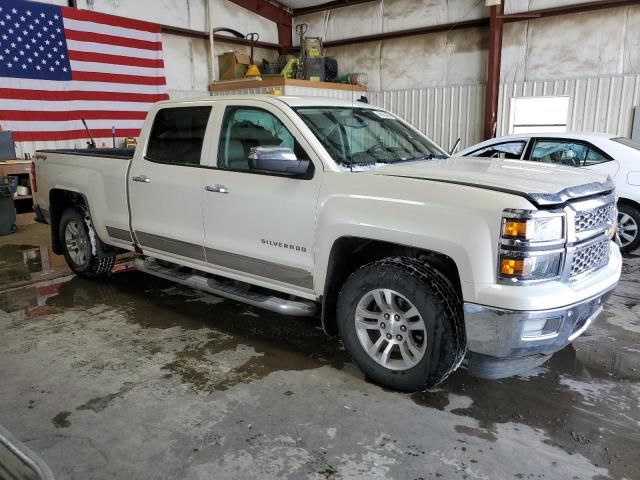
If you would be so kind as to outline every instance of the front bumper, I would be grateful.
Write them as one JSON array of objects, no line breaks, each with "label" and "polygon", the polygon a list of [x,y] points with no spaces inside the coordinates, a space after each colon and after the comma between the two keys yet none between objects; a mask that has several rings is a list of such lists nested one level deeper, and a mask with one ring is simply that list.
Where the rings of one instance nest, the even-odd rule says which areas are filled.
[{"label": "front bumper", "polygon": [[612,293],[615,286],[602,293],[574,304],[555,309],[532,311],[515,311],[468,303],[464,304],[465,321],[468,350],[473,353],[491,357],[510,358],[538,355],[550,355],[560,350],[583,333],[602,311],[603,305]]}]

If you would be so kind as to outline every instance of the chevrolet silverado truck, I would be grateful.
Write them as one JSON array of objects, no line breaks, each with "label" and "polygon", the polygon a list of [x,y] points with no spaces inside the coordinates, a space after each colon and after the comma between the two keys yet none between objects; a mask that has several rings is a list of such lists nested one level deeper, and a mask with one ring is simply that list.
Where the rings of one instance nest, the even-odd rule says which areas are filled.
[{"label": "chevrolet silverado truck", "polygon": [[221,97],[155,104],[149,113],[136,149],[40,150],[34,158],[36,213],[50,224],[54,251],[64,255],[74,273],[91,278],[109,275],[119,252],[137,251],[136,267],[143,272],[285,315],[314,316],[318,310],[326,333],[340,336],[355,363],[371,380],[399,390],[414,391],[437,385],[465,361],[471,375],[494,379],[521,373],[539,365],[584,332],[600,312],[620,277],[621,255],[614,241],[616,210],[615,189],[606,175],[567,167],[501,159],[454,159],[414,128],[388,112],[364,103],[328,99],[260,95]]}]

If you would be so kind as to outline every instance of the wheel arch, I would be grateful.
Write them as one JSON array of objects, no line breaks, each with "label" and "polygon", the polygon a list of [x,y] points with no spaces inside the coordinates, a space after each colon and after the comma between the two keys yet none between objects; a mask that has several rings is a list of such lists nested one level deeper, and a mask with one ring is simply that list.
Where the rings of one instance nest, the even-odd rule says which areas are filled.
[{"label": "wheel arch", "polygon": [[344,283],[350,275],[362,266],[389,257],[400,256],[418,259],[430,265],[440,271],[451,283],[458,293],[462,296],[461,282],[458,267],[451,257],[436,251],[384,241],[351,236],[344,236],[336,239],[332,245],[329,256],[322,298],[322,311],[321,318],[324,331],[328,334],[333,336],[338,334],[336,309],[340,291]]},{"label": "wheel arch", "polygon": [[63,253],[62,247],[58,233],[60,221],[65,210],[71,207],[81,207],[89,211],[90,216],[90,209],[88,201],[85,195],[76,191],[65,189],[53,188],[49,193],[49,201],[50,223],[52,243],[52,248],[53,252],[59,255]]},{"label": "wheel arch", "polygon": [[624,204],[632,206],[638,209],[640,209],[640,203],[634,200],[630,199],[626,197],[619,197],[617,203],[620,204]]}]

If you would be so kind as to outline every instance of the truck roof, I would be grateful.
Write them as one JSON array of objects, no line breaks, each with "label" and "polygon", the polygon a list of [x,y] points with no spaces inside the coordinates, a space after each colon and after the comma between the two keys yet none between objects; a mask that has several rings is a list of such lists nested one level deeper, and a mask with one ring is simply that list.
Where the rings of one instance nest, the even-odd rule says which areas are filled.
[{"label": "truck roof", "polygon": [[270,103],[274,103],[282,102],[292,107],[313,106],[348,107],[356,106],[359,108],[380,108],[369,104],[357,101],[352,101],[330,97],[316,96],[289,96],[265,94],[243,94],[239,95],[212,96],[184,99],[169,100],[158,103],[164,105],[170,105],[185,104],[193,102],[209,102],[213,103],[219,100],[254,100],[267,101]]}]

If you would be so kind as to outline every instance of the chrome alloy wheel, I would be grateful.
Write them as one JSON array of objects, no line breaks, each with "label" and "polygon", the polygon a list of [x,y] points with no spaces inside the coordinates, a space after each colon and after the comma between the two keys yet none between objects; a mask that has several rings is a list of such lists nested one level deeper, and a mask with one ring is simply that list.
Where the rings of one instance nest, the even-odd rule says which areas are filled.
[{"label": "chrome alloy wheel", "polygon": [[627,214],[623,212],[619,212],[618,217],[617,231],[616,235],[617,235],[620,247],[624,248],[633,242],[636,238],[638,234],[638,225],[636,221],[632,216]]},{"label": "chrome alloy wheel", "polygon": [[90,251],[89,244],[89,240],[84,228],[75,221],[71,220],[67,224],[65,228],[65,243],[68,254],[71,260],[78,266],[84,265],[88,260]]},{"label": "chrome alloy wheel", "polygon": [[389,289],[375,289],[365,294],[360,300],[356,308],[355,317],[356,332],[362,346],[369,356],[382,366],[389,369],[398,371],[410,369],[420,362],[425,355],[427,344],[427,333],[424,321],[417,308],[407,299],[399,293]]}]

